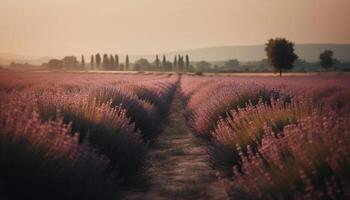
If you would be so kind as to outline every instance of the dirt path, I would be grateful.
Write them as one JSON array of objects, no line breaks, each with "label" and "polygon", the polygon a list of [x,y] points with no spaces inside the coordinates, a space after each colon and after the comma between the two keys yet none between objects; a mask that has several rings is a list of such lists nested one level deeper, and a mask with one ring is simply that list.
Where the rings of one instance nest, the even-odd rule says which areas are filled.
[{"label": "dirt path", "polygon": [[167,199],[193,199],[197,200],[201,199],[227,199],[224,188],[214,175],[215,172],[209,167],[208,160],[208,155],[205,148],[206,144],[203,140],[192,135],[185,123],[184,118],[181,112],[181,103],[178,94],[175,94],[171,107],[169,118],[166,126],[163,132],[159,137],[157,142],[154,146],[150,148],[149,159],[150,166],[146,172],[150,179],[149,189],[143,192],[137,191],[129,191],[124,198],[133,200],[140,199],[148,200]]}]

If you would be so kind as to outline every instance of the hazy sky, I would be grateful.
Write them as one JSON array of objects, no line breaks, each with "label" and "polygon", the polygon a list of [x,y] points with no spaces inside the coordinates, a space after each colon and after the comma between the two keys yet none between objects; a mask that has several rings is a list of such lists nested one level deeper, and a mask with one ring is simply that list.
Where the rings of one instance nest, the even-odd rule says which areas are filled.
[{"label": "hazy sky", "polygon": [[242,45],[263,44],[270,37],[285,37],[298,43],[350,43],[350,0],[0,0],[0,52],[8,52],[27,55],[52,55],[75,54],[97,52],[143,54],[150,54],[167,51],[180,50],[202,47],[226,45]]}]

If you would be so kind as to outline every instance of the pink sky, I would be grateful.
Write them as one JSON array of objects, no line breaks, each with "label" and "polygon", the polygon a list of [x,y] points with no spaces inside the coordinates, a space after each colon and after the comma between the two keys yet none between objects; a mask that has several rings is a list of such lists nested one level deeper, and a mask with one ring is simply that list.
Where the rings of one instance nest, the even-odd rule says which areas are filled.
[{"label": "pink sky", "polygon": [[350,43],[350,0],[229,0],[97,0],[0,0],[0,52],[7,52],[28,55],[57,55],[101,52],[139,54],[147,54],[212,46],[231,45],[243,45],[264,44],[269,37],[285,37],[297,43]]}]

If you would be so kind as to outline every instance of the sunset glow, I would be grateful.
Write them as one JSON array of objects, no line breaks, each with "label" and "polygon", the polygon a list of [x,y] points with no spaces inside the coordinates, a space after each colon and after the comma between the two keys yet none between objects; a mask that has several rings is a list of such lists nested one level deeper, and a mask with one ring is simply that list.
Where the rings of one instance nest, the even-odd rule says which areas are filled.
[{"label": "sunset glow", "polygon": [[216,1],[202,0],[102,0],[98,1],[82,0],[0,0],[0,52],[5,52],[28,55],[59,55],[87,53],[98,51],[137,54],[147,54],[204,47],[226,45],[245,45],[264,44],[269,37],[286,37],[297,43],[350,43],[350,33],[349,18],[350,0],[270,0],[266,1],[258,0],[220,0]]}]

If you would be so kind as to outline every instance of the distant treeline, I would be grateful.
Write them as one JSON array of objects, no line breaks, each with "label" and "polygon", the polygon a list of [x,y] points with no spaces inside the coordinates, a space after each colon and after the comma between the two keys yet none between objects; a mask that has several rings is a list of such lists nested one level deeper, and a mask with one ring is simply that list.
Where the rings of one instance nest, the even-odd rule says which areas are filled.
[{"label": "distant treeline", "polygon": [[169,71],[186,72],[191,70],[190,61],[188,55],[178,55],[174,57],[172,61],[167,60],[164,54],[160,60],[158,55],[155,56],[155,61],[151,62],[144,58],[139,59],[133,63],[130,62],[128,54],[124,58],[124,62],[120,62],[120,57],[116,54],[112,55],[104,54],[102,55],[98,53],[90,56],[90,62],[87,63],[83,54],[79,60],[74,56],[67,56],[62,59],[52,59],[47,63],[43,63],[42,67],[50,69],[61,70],[59,69],[70,70],[95,70],[118,71],[127,71],[131,70],[142,71]]},{"label": "distant treeline", "polygon": [[[205,62],[207,61],[192,62],[191,64],[196,67],[194,68],[198,71],[204,72],[223,73],[246,72],[271,72],[275,70],[269,65],[266,58],[260,61],[256,61],[240,62],[234,58],[233,60],[213,62]],[[289,71],[294,72],[315,72],[324,71],[324,69],[319,62],[308,62],[304,60],[297,59],[294,63],[294,68]],[[341,62],[337,61],[334,65],[332,69],[328,69],[331,71],[350,71],[350,61],[346,62]]]},{"label": "distant treeline", "polygon": [[[129,63],[129,65],[125,65],[125,63],[118,63],[119,59],[114,58],[109,64],[101,62],[99,66],[95,62],[95,57],[94,60],[94,64],[88,63],[83,63],[75,58],[67,59],[62,59],[67,61],[62,63],[62,60],[55,59],[51,59],[48,63],[44,63],[41,67],[26,63],[22,64],[13,62],[6,67],[0,65],[0,69],[10,68],[13,69],[50,69],[59,70],[63,69],[68,70],[107,70],[114,71],[112,70],[121,71],[127,70],[140,71],[161,71],[198,72],[223,73],[248,72],[272,72],[273,70],[268,63],[266,59],[259,61],[240,62],[235,59],[224,61],[211,62],[203,61],[192,61],[185,65],[179,64],[174,65],[174,62],[169,61],[163,56],[162,60],[160,60],[157,66],[158,61],[149,62],[147,59],[143,58],[139,59],[133,63]],[[289,71],[294,72],[313,72],[324,71],[319,62],[306,62],[308,61],[298,59],[294,63],[294,68]],[[331,71],[350,71],[350,61],[346,62],[341,62],[337,61]],[[178,58],[176,58],[177,63]]]},{"label": "distant treeline", "polygon": [[[332,50],[326,49],[319,55],[319,62],[308,62],[299,58],[295,53],[294,43],[284,38],[276,38],[274,39],[269,39],[265,46],[266,56],[267,58],[260,61],[241,62],[235,58],[225,61],[212,62],[202,61],[190,61],[189,55],[176,55],[170,60],[164,55],[160,58],[157,54],[152,62],[142,57],[131,64],[128,54],[121,59],[118,54],[101,54],[99,53],[91,55],[88,63],[83,54],[79,59],[74,56],[67,56],[62,59],[52,59],[48,62],[42,64],[41,69],[60,70],[93,70],[116,71],[162,71],[185,72],[196,72],[200,73],[205,72],[222,73],[245,72],[265,72],[278,71],[281,76],[283,71],[302,72],[333,71],[350,71],[350,61],[344,62],[340,62],[335,56]],[[7,67],[18,69],[34,69],[38,67],[26,63],[24,64],[12,63]],[[5,67],[0,66],[0,69]]]},{"label": "distant treeline", "polygon": [[[269,72],[273,71],[267,59],[259,61],[240,62],[239,60],[233,59],[226,61],[211,62],[203,61],[191,61],[188,55],[183,56],[181,55],[175,56],[172,61],[167,60],[166,56],[163,55],[161,59],[157,54],[152,62],[144,58],[141,58],[132,63],[129,60],[129,55],[124,56],[125,61],[121,63],[118,55],[109,55],[105,54],[103,55],[97,54],[90,57],[90,62],[86,64],[84,56],[82,56],[80,61],[74,56],[69,56],[65,57],[61,60],[53,59],[48,62],[43,64],[43,66],[52,69],[81,70],[90,70],[127,71],[131,70],[136,71],[164,71],[187,72],[204,72],[223,73],[246,72]],[[304,60],[298,59],[294,63],[294,67],[289,71],[296,72],[323,71],[324,69],[319,62],[308,62]],[[350,71],[350,62],[341,62],[335,59],[331,71]]]}]

